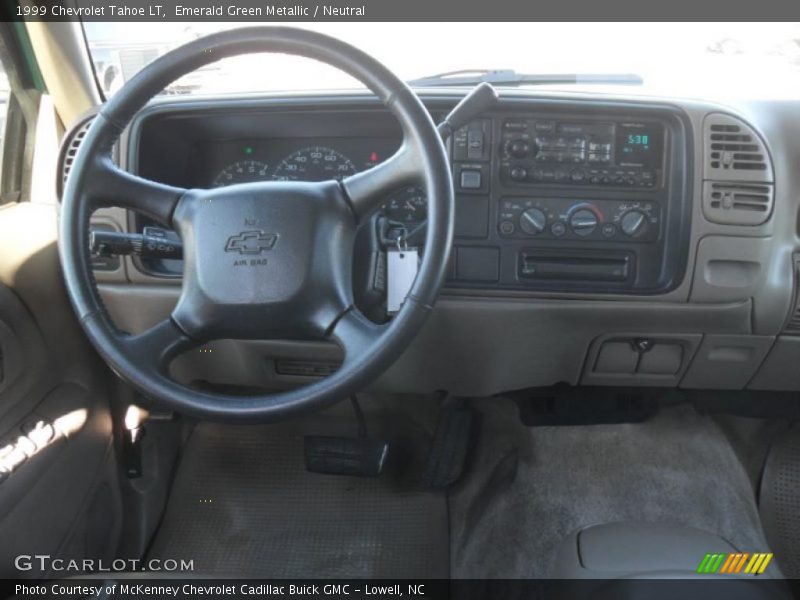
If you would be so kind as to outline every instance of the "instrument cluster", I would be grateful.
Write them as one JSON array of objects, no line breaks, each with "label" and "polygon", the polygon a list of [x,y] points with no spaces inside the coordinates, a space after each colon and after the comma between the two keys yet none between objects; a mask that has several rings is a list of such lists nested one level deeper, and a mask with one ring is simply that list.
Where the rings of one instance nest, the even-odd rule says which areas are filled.
[{"label": "instrument cluster", "polygon": [[[199,187],[220,187],[262,181],[321,181],[344,178],[357,172],[368,169],[389,157],[398,147],[396,140],[385,138],[325,138],[309,140],[300,139],[268,140],[219,141],[203,145],[198,152],[198,167],[195,185]],[[389,194],[381,210],[381,214],[394,223],[412,230],[424,223],[427,217],[427,202],[423,192],[415,186],[396,190]]]}]

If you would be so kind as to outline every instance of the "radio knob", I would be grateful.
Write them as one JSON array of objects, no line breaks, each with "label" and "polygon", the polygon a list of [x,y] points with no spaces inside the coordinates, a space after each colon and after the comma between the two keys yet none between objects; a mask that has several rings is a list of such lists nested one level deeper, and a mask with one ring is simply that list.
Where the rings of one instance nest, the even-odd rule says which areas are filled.
[{"label": "radio knob", "polygon": [[508,142],[506,146],[507,153],[514,158],[525,158],[530,153],[530,145],[525,139],[513,139]]},{"label": "radio knob", "polygon": [[547,223],[547,218],[544,212],[538,208],[531,208],[524,211],[520,216],[520,227],[527,235],[536,235],[543,232],[545,230]]},{"label": "radio knob", "polygon": [[630,237],[638,237],[644,234],[648,227],[647,215],[639,210],[631,210],[625,213],[624,213],[620,221],[620,227],[624,234]]},{"label": "radio knob", "polygon": [[581,169],[573,169],[570,173],[570,177],[571,181],[575,183],[579,183],[583,182],[586,176],[585,172]]},{"label": "radio knob", "polygon": [[516,166],[511,168],[510,173],[509,173],[512,180],[517,181],[526,181],[528,176],[528,172],[526,168],[520,166]]},{"label": "radio knob", "polygon": [[589,235],[594,231],[598,224],[598,219],[596,215],[592,210],[586,209],[577,209],[570,217],[570,225],[573,231],[578,235],[585,236]]}]

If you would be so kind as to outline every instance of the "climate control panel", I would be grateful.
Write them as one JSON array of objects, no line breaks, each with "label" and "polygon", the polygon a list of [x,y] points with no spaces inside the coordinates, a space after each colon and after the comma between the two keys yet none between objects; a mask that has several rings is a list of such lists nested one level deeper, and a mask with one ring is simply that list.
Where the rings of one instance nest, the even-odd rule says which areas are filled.
[{"label": "climate control panel", "polygon": [[661,219],[661,211],[658,202],[647,200],[580,200],[561,198],[507,197],[500,199],[497,223],[498,234],[506,238],[536,238],[556,240],[563,239],[572,240],[651,242],[658,239]]}]

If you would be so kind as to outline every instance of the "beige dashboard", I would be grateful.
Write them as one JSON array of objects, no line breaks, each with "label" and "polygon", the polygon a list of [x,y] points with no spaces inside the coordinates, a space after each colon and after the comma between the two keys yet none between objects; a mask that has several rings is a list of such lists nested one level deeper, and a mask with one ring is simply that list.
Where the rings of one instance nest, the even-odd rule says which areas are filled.
[{"label": "beige dashboard", "polygon": [[[472,397],[564,382],[571,384],[732,389],[800,390],[800,324],[792,320],[797,304],[795,281],[797,268],[800,161],[800,105],[784,102],[754,102],[731,105],[681,100],[537,93],[515,91],[502,93],[502,102],[617,102],[668,105],[679,111],[686,124],[686,142],[692,162],[686,186],[687,236],[680,279],[663,292],[649,294],[508,288],[448,285],[424,329],[398,362],[373,385],[374,389],[401,392],[447,391]],[[175,361],[173,371],[180,379],[197,383],[279,388],[301,384],[334,368],[341,355],[336,347],[304,342],[220,340]],[[168,316],[180,293],[180,279],[158,276],[142,268],[141,262],[125,258],[114,269],[95,272],[108,310],[120,328],[136,333]],[[770,165],[768,177],[713,167],[713,135],[734,124],[756,141]],[[734,206],[737,192],[754,185],[770,188],[767,215],[753,223],[747,207],[738,218],[735,210],[724,211],[719,202],[719,185],[735,191],[721,200]],[[92,223],[124,231],[134,226],[129,214],[119,208],[96,212]],[[331,103],[331,97],[270,97],[266,102],[290,109],[297,103]],[[120,163],[135,170],[138,159],[128,153],[133,144],[129,133],[120,148]],[[435,107],[458,99],[458,93],[438,91],[423,97]],[[184,99],[156,100],[151,111],[185,110]],[[367,97],[340,97],[337,102],[370,103]],[[234,101],[220,98],[212,101],[222,106]]]}]

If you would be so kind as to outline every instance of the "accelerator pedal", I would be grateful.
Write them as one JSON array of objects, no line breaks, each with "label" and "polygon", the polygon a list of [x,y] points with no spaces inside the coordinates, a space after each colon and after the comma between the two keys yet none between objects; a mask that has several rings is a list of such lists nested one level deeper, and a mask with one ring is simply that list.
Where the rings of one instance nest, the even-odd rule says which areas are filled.
[{"label": "accelerator pedal", "polygon": [[443,403],[435,432],[426,464],[419,481],[423,487],[436,490],[445,489],[457,482],[463,473],[471,440],[473,435],[476,413],[462,398],[448,398]]}]

